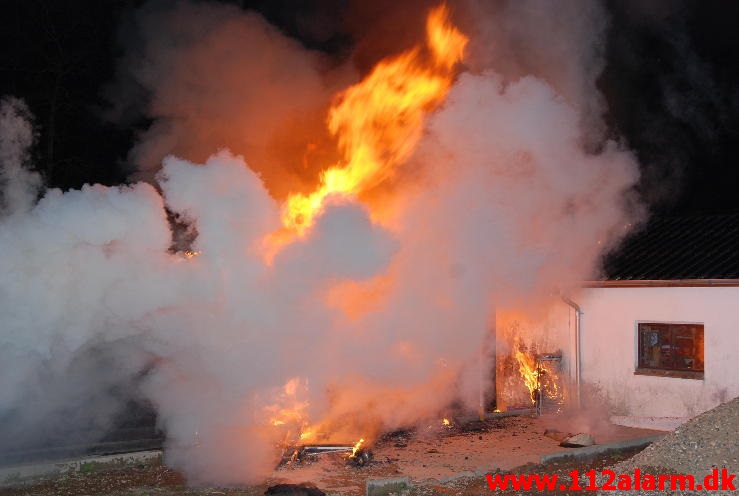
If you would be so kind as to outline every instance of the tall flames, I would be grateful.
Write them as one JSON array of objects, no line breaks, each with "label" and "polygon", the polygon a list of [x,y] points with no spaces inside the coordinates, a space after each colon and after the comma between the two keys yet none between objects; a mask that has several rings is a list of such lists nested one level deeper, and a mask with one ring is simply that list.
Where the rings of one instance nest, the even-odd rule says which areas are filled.
[{"label": "tall flames", "polygon": [[560,405],[564,399],[562,389],[560,385],[561,380],[556,366],[546,359],[553,357],[552,355],[537,355],[519,350],[513,354],[518,365],[518,370],[522,380],[529,393],[532,404],[538,404],[537,407],[541,408],[541,401],[546,401],[555,405]]},{"label": "tall flames", "polygon": [[[327,198],[333,195],[346,196],[357,195],[392,177],[395,167],[409,158],[422,135],[424,116],[443,102],[454,80],[456,67],[463,57],[468,38],[449,22],[450,12],[444,3],[430,10],[427,18],[425,43],[394,57],[380,61],[365,79],[337,95],[336,102],[329,110],[327,124],[330,133],[335,136],[343,159],[321,173],[318,187],[310,194],[294,193],[288,197],[283,207],[282,216],[283,230],[273,234],[268,241],[270,247],[268,258],[295,234],[302,235],[310,228],[321,211]],[[276,427],[298,429],[286,435],[293,441],[307,442],[325,438],[327,426],[307,423],[307,404],[296,401],[281,408],[270,407],[271,424]],[[292,379],[285,386],[282,400],[295,398],[296,379]],[[365,440],[361,439],[355,447],[355,452]]]},{"label": "tall flames", "polygon": [[535,358],[531,355],[517,350],[514,355],[519,367],[519,372],[523,381],[531,396],[532,404],[535,400],[535,392],[539,387],[539,375]]},{"label": "tall flames", "polygon": [[445,5],[440,5],[431,11],[427,19],[425,45],[416,47],[393,58],[381,61],[363,81],[343,91],[329,111],[327,128],[337,139],[343,158],[341,162],[321,172],[319,187],[309,194],[293,194],[287,199],[282,216],[285,227],[302,234],[311,225],[329,195],[356,195],[392,176],[394,168],[410,156],[421,136],[424,115],[442,102],[453,82],[456,64],[462,59],[468,38],[449,23],[449,11]]}]

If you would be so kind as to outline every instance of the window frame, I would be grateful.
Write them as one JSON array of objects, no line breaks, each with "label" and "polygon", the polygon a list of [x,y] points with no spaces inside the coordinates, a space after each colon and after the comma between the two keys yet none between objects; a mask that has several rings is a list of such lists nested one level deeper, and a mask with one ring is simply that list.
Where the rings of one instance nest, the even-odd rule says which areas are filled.
[{"label": "window frame", "polygon": [[[641,345],[641,329],[643,325],[668,326],[688,326],[699,327],[702,334],[702,342],[705,343],[705,322],[700,322],[668,321],[654,319],[650,320],[640,320],[635,322],[634,341],[635,356],[634,367],[634,375],[641,375],[701,380],[705,379],[705,344],[704,344],[702,360],[703,364],[702,370],[693,370],[663,367],[643,367],[641,363],[642,352]],[[674,329],[670,329],[671,334],[677,331]]]}]

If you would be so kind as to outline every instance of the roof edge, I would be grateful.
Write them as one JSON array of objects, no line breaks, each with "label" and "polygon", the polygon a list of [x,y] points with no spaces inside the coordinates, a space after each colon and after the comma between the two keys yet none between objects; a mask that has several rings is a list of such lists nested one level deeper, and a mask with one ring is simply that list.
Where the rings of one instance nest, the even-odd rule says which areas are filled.
[{"label": "roof edge", "polygon": [[678,279],[674,280],[618,280],[584,281],[581,282],[581,287],[586,288],[631,288],[654,287],[739,287],[739,279]]}]

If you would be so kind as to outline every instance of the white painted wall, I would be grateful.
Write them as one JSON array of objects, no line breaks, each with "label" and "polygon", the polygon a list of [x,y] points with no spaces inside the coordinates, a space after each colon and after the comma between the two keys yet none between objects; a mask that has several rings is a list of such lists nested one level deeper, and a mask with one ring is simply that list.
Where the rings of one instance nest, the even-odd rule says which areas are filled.
[{"label": "white painted wall", "polygon": [[[612,414],[636,417],[692,417],[739,395],[739,287],[650,287],[646,288],[587,288],[575,298],[584,312],[582,324],[582,382],[593,386],[606,397],[611,407]],[[634,375],[637,357],[637,325],[639,321],[704,323],[704,353],[705,371],[703,380]]]}]

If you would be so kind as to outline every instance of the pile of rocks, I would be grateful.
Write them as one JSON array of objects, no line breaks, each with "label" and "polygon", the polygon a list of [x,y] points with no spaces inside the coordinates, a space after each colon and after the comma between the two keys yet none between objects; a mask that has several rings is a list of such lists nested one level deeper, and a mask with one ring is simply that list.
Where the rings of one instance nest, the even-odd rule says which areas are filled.
[{"label": "pile of rocks", "polygon": [[678,428],[668,435],[657,441],[629,460],[619,464],[618,469],[629,470],[638,467],[654,467],[667,469],[671,472],[702,476],[712,471],[712,469],[725,467],[735,474],[739,469],[739,398],[734,399],[696,417]]},{"label": "pile of rocks", "polygon": [[[654,443],[633,457],[610,468],[617,474],[631,474],[638,467],[642,473],[657,474],[692,474],[698,483],[715,469],[727,469],[729,474],[736,474],[739,470],[739,398],[734,399],[696,417],[678,428],[673,432]],[[705,492],[670,490],[663,491],[652,490],[627,491],[631,495],[693,495]],[[710,494],[736,494],[735,491],[719,491],[710,491]],[[739,488],[739,476],[732,482]],[[598,477],[598,484],[602,485],[604,481],[603,477]],[[613,491],[603,492],[599,494],[613,494]],[[583,477],[582,484],[587,482]]]}]

